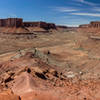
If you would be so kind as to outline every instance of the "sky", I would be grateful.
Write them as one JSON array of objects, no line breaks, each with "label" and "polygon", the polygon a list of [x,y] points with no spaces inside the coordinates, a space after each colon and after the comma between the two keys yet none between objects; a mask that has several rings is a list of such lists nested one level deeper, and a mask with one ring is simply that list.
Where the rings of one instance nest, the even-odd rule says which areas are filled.
[{"label": "sky", "polygon": [[52,22],[61,25],[73,26],[77,26],[81,24],[87,24],[91,21],[100,21],[100,0],[0,0],[0,18],[4,18],[13,17],[23,18],[25,22],[26,21],[41,21]]}]

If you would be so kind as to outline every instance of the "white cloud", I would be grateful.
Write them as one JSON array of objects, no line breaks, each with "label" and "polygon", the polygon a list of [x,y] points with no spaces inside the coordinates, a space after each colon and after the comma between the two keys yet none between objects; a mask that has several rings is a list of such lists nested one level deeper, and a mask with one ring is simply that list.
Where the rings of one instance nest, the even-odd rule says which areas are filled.
[{"label": "white cloud", "polygon": [[58,24],[58,25],[71,27],[78,27],[80,24],[79,25],[75,24],[66,24],[62,23],[64,24]]},{"label": "white cloud", "polygon": [[93,8],[94,11],[96,11],[100,12],[100,8],[98,7]]},{"label": "white cloud", "polygon": [[55,11],[64,12],[71,12],[78,11],[78,9],[71,8],[63,7],[57,7],[53,9],[57,10]]},{"label": "white cloud", "polygon": [[10,17],[17,18],[17,15],[12,13],[11,13],[7,16]]},{"label": "white cloud", "polygon": [[95,3],[86,1],[87,0],[77,0],[75,1],[80,2],[87,5],[93,6],[97,5]]},{"label": "white cloud", "polygon": [[76,15],[87,16],[100,17],[100,13],[71,13],[72,15]]},{"label": "white cloud", "polygon": [[66,25],[66,26],[71,27],[79,27],[79,25],[75,24],[77,25],[72,25],[74,24],[70,25]]}]

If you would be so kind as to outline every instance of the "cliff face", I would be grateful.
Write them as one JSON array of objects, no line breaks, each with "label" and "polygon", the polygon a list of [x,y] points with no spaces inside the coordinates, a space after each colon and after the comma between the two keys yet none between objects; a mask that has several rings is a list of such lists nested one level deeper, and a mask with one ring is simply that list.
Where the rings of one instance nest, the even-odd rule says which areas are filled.
[{"label": "cliff face", "polygon": [[61,28],[66,29],[69,27],[65,26],[57,25],[57,28]]},{"label": "cliff face", "polygon": [[[24,33],[39,32],[46,32],[50,30],[51,29],[57,30],[56,29],[56,25],[53,23],[48,23],[40,21],[41,22],[37,21],[39,22],[23,22],[23,19],[21,18],[10,18],[6,19],[0,19],[0,33]],[[29,31],[31,30],[27,28],[31,28],[32,31]]]},{"label": "cliff face", "polygon": [[35,27],[42,28],[47,30],[52,29],[56,29],[56,25],[53,23],[40,22],[25,22],[23,23],[25,27]]},{"label": "cliff face", "polygon": [[89,23],[91,24],[84,24],[79,26],[79,30],[82,32],[92,33],[94,33],[90,35],[100,35],[100,22],[98,21],[93,21],[91,22]]},{"label": "cliff face", "polygon": [[22,27],[23,25],[23,19],[21,18],[9,18],[7,19],[0,19],[0,27]]}]

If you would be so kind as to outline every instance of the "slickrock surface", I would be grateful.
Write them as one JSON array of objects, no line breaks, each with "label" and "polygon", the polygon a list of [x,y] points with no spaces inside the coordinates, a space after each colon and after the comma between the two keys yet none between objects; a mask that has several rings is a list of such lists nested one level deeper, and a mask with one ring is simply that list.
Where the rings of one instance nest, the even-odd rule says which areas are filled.
[{"label": "slickrock surface", "polygon": [[34,100],[32,99],[37,100],[64,100],[62,99],[61,98],[61,97],[57,95],[54,95],[56,94],[51,91],[34,91],[29,93],[28,93],[21,96],[22,100]]},{"label": "slickrock surface", "polygon": [[33,91],[37,86],[37,85],[35,81],[31,75],[26,72],[22,72],[24,73],[20,73],[22,74],[20,75],[19,76],[15,78],[14,83],[12,89],[14,93],[19,95],[29,92]]}]

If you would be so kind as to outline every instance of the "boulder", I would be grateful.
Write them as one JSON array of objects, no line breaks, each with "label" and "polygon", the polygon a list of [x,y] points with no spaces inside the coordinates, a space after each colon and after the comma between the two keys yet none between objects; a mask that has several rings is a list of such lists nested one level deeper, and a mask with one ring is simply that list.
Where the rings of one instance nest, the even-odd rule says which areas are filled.
[{"label": "boulder", "polygon": [[52,69],[49,69],[49,73],[56,77],[58,77],[58,72],[54,69],[50,68]]},{"label": "boulder", "polygon": [[11,87],[14,93],[18,95],[19,95],[29,92],[33,91],[36,87],[38,87],[35,81],[31,75],[32,74],[26,73],[28,72],[24,72],[17,77],[16,78],[14,81],[13,86]]}]

